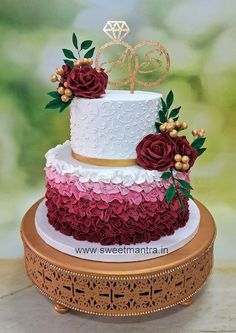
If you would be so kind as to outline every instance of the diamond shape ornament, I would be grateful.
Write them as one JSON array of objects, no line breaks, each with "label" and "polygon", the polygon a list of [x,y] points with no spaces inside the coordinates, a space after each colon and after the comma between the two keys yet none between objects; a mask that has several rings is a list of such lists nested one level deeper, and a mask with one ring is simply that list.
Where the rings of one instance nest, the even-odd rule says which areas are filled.
[{"label": "diamond shape ornament", "polygon": [[104,27],[103,30],[112,40],[121,40],[128,34],[130,30],[129,27],[125,21],[108,21]]}]

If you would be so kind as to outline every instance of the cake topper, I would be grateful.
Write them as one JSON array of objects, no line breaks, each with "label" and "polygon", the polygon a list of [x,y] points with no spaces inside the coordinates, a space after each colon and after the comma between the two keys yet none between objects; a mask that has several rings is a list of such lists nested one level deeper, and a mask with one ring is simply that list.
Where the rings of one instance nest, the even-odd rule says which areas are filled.
[{"label": "cake topper", "polygon": [[[130,86],[130,92],[133,93],[135,88],[135,83],[145,87],[149,87],[157,85],[166,78],[170,67],[170,60],[168,52],[161,43],[153,41],[142,41],[133,46],[122,40],[129,33],[130,29],[125,21],[108,21],[102,30],[111,38],[111,41],[104,44],[97,52],[95,63],[97,70],[104,68],[106,73],[108,74],[116,70],[117,74],[120,77],[115,81],[108,80],[108,83],[115,87]],[[110,49],[111,53],[109,57],[114,54],[115,59],[113,60],[102,61],[101,59],[107,49]],[[118,50],[115,50],[115,45]],[[151,78],[151,73],[152,75],[152,81]]]}]

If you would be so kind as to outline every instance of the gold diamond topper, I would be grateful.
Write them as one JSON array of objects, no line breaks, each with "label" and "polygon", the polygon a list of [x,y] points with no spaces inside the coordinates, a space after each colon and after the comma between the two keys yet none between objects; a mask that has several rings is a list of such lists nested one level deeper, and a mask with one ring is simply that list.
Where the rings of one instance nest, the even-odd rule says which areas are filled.
[{"label": "gold diamond topper", "polygon": [[124,21],[108,21],[104,27],[103,30],[111,39],[120,40],[124,38],[129,32],[130,30],[126,22]]},{"label": "gold diamond topper", "polygon": [[[170,60],[168,52],[159,42],[151,41],[143,41],[133,46],[123,41],[124,37],[129,33],[130,29],[125,21],[108,21],[102,30],[111,38],[111,41],[103,45],[98,51],[96,58],[96,67],[98,71],[102,67],[108,75],[114,71],[117,78],[116,81],[109,80],[108,83],[115,87],[130,86],[130,92],[134,93],[135,83],[145,87],[149,87],[160,84],[166,77],[169,71],[170,65]],[[106,61],[101,61],[106,51],[110,51],[108,57],[113,59]]]}]

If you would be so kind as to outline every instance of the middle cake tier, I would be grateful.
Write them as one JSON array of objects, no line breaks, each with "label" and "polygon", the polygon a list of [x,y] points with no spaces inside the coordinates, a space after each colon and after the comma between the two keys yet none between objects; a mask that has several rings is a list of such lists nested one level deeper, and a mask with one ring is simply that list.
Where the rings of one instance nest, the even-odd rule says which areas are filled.
[{"label": "middle cake tier", "polygon": [[[166,204],[165,196],[166,190],[170,184],[169,180],[162,180],[160,172],[146,170],[138,166],[124,167],[102,167],[84,164],[74,159],[71,154],[71,145],[69,141],[52,149],[46,155],[47,162],[45,170],[46,174],[46,204],[48,211],[48,221],[54,228],[64,234],[72,236],[76,239],[99,243],[103,245],[122,244],[133,244],[153,241],[172,234],[179,228],[185,226],[189,217],[188,200],[183,195],[184,209],[181,208],[178,198],[176,196],[170,205]],[[188,181],[188,173],[176,172],[174,177]]]}]

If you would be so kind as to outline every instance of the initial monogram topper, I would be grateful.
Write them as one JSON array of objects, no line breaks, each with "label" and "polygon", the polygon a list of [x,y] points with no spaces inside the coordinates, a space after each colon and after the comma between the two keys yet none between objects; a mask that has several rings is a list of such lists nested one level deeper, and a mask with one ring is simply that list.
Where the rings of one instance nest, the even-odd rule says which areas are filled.
[{"label": "initial monogram topper", "polygon": [[[170,59],[167,51],[159,42],[149,41],[143,41],[133,46],[132,46],[122,40],[129,33],[130,29],[125,21],[108,21],[104,27],[103,31],[111,38],[111,41],[105,44],[98,50],[96,58],[96,67],[98,71],[102,67],[108,75],[113,71],[118,80],[114,81],[109,81],[108,83],[115,87],[130,86],[130,92],[134,93],[135,83],[145,87],[149,87],[160,84],[167,76],[170,66]],[[114,58],[109,61],[102,61],[101,58],[104,58],[104,54],[109,49],[109,58]]]}]

